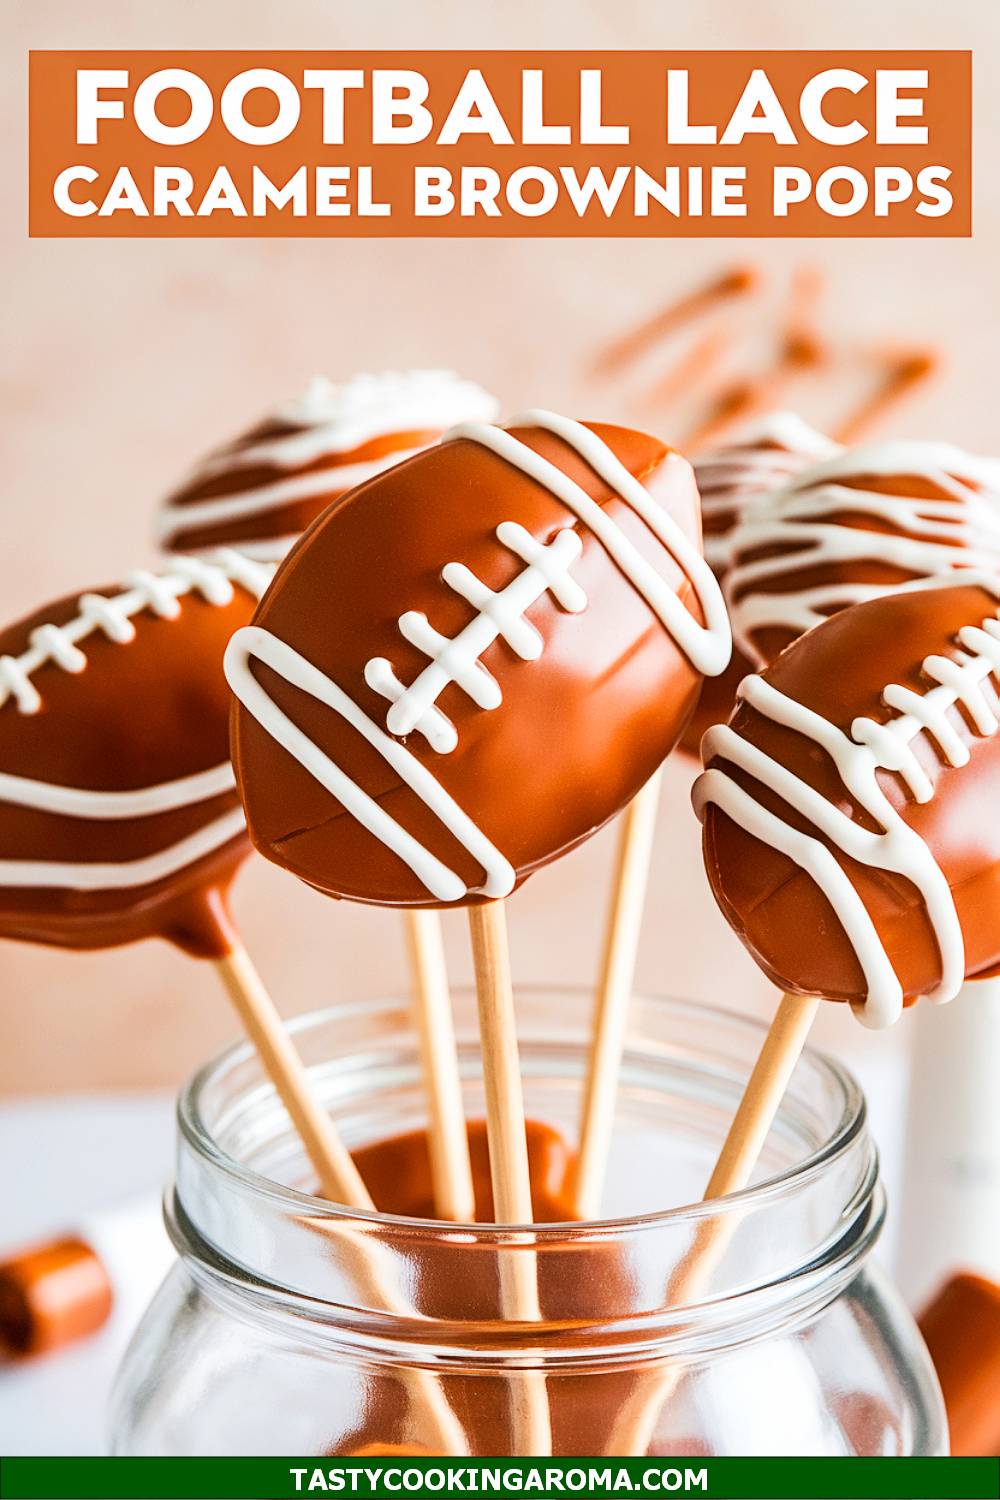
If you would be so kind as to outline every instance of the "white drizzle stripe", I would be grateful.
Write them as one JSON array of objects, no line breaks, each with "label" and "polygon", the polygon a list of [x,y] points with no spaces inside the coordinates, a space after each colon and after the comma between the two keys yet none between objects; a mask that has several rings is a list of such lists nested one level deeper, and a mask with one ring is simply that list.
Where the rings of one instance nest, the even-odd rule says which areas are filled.
[{"label": "white drizzle stripe", "polygon": [[[258,467],[289,471],[306,468],[325,457],[336,459],[382,436],[412,432],[440,433],[458,420],[492,420],[497,414],[497,401],[479,386],[445,369],[358,375],[341,387],[317,376],[300,398],[279,407],[272,418],[290,429],[274,436],[226,446],[206,458],[166,500],[156,521],[159,545],[170,547],[178,536],[192,528],[234,522],[313,497],[344,493],[421,450],[412,447],[366,461],[336,464],[318,473],[298,474],[216,497],[182,502],[181,495],[219,476]],[[252,542],[257,557],[265,546],[267,558],[280,558],[291,544],[276,537]]]},{"label": "white drizzle stripe", "polygon": [[[436,753],[446,754],[454,750],[458,742],[457,732],[453,724],[442,711],[430,705],[423,714],[418,727]],[[394,703],[408,691],[402,682],[397,678],[390,662],[385,658],[372,658],[365,666],[364,674],[366,682],[373,690]]]},{"label": "white drizzle stripe", "polygon": [[[812,740],[830,756],[847,791],[883,831],[865,830],[802,779],[726,725],[708,730],[701,747],[706,764],[717,757],[746,772],[810,821],[840,852],[872,868],[893,872],[909,880],[921,894],[941,954],[941,980],[930,998],[940,1003],[953,999],[963,983],[965,967],[964,941],[950,886],[930,847],[893,806],[877,779],[880,769],[898,773],[920,803],[931,799],[934,790],[912,747],[921,734],[930,735],[947,764],[959,767],[969,762],[969,750],[947,713],[960,705],[966,709],[978,735],[993,736],[1000,728],[996,703],[985,697],[984,686],[1000,679],[1000,626],[995,618],[957,632],[958,660],[929,656],[921,668],[937,685],[922,694],[889,684],[882,699],[897,716],[884,723],[858,716],[849,736],[815,712],[778,691],[763,677],[749,677],[739,686],[739,696],[763,716]],[[752,836],[786,854],[812,877],[827,897],[855,951],[868,986],[867,999],[854,1007],[866,1024],[882,1027],[896,1020],[902,1008],[903,992],[874,924],[852,882],[824,844],[773,815],[721,768],[711,766],[696,782],[692,800],[700,818],[709,804],[716,805]],[[921,581],[921,588],[979,586],[1000,600],[1000,581],[996,576],[971,573]]]},{"label": "white drizzle stripe", "polygon": [[178,599],[195,590],[212,605],[223,606],[232,601],[234,580],[259,598],[272,578],[274,569],[255,563],[227,549],[218,550],[210,559],[176,557],[169,570],[157,576],[140,571],[130,577],[131,586],[118,596],[83,595],[78,604],[78,614],[62,625],[42,625],[31,632],[28,649],[18,657],[0,656],[0,707],[12,696],[21,713],[32,714],[40,710],[42,699],[30,676],[48,662],[72,672],[81,671],[87,659],[77,645],[98,630],[117,643],[128,643],[135,633],[131,618],[146,609],[163,618],[174,619],[179,611]]},{"label": "white drizzle stripe", "polygon": [[[1000,463],[968,455],[947,445],[895,441],[838,454],[790,479],[785,486],[747,506],[728,540],[729,570],[724,584],[737,645],[754,660],[763,660],[754,635],[765,628],[785,629],[797,636],[836,610],[893,591],[899,586],[865,584],[846,580],[783,592],[772,589],[774,582],[800,570],[867,562],[883,562],[920,577],[959,567],[993,569],[1000,563]],[[953,498],[924,499],[857,488],[839,481],[868,474],[911,476],[927,479]],[[846,513],[871,518],[892,528],[891,532],[845,525],[825,518]],[[756,550],[779,549],[769,557],[751,557]],[[992,484],[987,494],[969,486]]]},{"label": "white drizzle stripe", "polygon": [[[378,751],[460,844],[484,866],[484,893],[495,899],[510,893],[516,881],[515,870],[421,763],[396,740],[379,728],[342,689],[289,645],[257,626],[238,630],[225,654],[226,673],[233,691],[250,715],[374,836],[398,855],[439,901],[459,901],[468,891],[461,879],[390,817],[276,706],[253,675],[249,663],[253,656],[342,716]],[[638,515],[690,577],[708,624],[700,627],[674,592],[597,503],[568,476],[502,429],[466,423],[446,434],[446,440],[462,438],[487,447],[559,498],[597,537],[699,672],[722,672],[729,661],[731,638],[721,591],[702,557],[670,516],[658,506],[601,439],[581,425],[542,411],[533,411],[516,420],[522,425],[545,427],[567,442]],[[392,701],[386,723],[398,734],[420,727],[434,749],[444,753],[456,744],[455,728],[436,707],[435,698],[448,682],[458,682],[481,707],[490,708],[500,702],[500,687],[478,660],[479,653],[502,635],[515,650],[536,651],[533,628],[522,618],[524,610],[550,589],[562,607],[572,611],[586,606],[586,597],[567,571],[583,547],[579,536],[568,526],[545,547],[516,523],[504,522],[498,529],[499,540],[526,560],[527,567],[505,590],[485,596],[482,583],[455,563],[446,568],[446,584],[478,594],[480,614],[453,642],[439,635],[423,616],[410,612],[399,619],[402,633],[433,658],[409,689],[403,686],[384,657],[371,660],[364,670],[369,685]]]},{"label": "white drizzle stripe", "polygon": [[[299,539],[301,533],[297,532],[269,538],[241,539],[238,545],[241,556],[255,563],[272,565],[272,573],[276,564],[283,560],[290,549]],[[209,548],[204,551],[209,554],[215,549]],[[195,548],[197,555],[206,555]]]},{"label": "white drizzle stripe", "polygon": [[581,424],[537,408],[515,417],[512,426],[538,427],[551,432],[569,445],[639,516],[690,579],[707,624],[701,627],[666,581],[642,555],[600,505],[560,469],[503,429],[475,424],[462,424],[445,435],[445,440],[463,438],[485,446],[552,493],[585,524],[633,584],[696,670],[705,675],[719,675],[730,662],[732,639],[727,611],[719,585],[700,552],[669,514],[658,505],[640,483],[596,434]]},{"label": "white drizzle stripe", "polygon": [[375,658],[365,666],[367,684],[393,701],[387,716],[387,728],[402,737],[416,730],[424,734],[434,748],[452,750],[458,742],[454,727],[436,707],[437,696],[451,683],[461,687],[482,710],[497,709],[503,700],[499,685],[478,658],[500,637],[524,660],[537,660],[543,652],[543,639],[523,613],[549,591],[568,612],[580,612],[588,603],[584,591],[569,576],[569,566],[581,556],[584,543],[571,527],[559,532],[549,545],[540,544],[519,524],[504,521],[497,529],[498,540],[528,565],[502,591],[492,591],[460,563],[448,563],[442,571],[442,581],[477,609],[476,617],[452,640],[437,633],[422,614],[410,612],[399,619],[400,634],[432,660],[409,687],[403,688],[385,659]]},{"label": "white drizzle stripe", "polygon": [[226,762],[209,770],[155,786],[122,791],[98,791],[42,782],[0,771],[0,801],[32,809],[75,818],[112,821],[155,815],[208,800],[235,789],[235,777],[230,763]]},{"label": "white drizzle stripe", "polygon": [[811,469],[798,480],[801,487],[851,477],[870,475],[888,476],[901,475],[949,476],[987,491],[1000,491],[1000,460],[972,454],[952,444],[904,439],[865,444],[851,448],[843,448]]},{"label": "white drizzle stripe", "polygon": [[239,468],[265,464],[283,469],[310,463],[325,455],[350,452],[379,437],[398,432],[442,431],[460,417],[470,420],[491,420],[497,414],[498,402],[482,388],[448,370],[418,370],[357,376],[340,387],[317,375],[300,397],[277,408],[273,418],[290,426],[293,431],[220,450],[197,467],[193,480]]},{"label": "white drizzle stripe", "polygon": [[419,452],[419,447],[392,452],[364,462],[312,471],[232,493],[197,501],[165,504],[156,520],[157,538],[161,545],[167,545],[178,535],[192,529],[240,520],[318,496],[328,495],[331,499],[352,489]]},{"label": "white drizzle stripe", "polygon": [[232,690],[244,707],[360,824],[401,859],[439,901],[459,901],[468,890],[461,878],[415,839],[354,782],[273,702],[251,673],[250,659],[262,661],[289,683],[333,709],[375,749],[463,847],[482,865],[486,876],[484,892],[493,899],[505,896],[513,889],[516,877],[513,868],[436,780],[409,751],[377,726],[337,685],[297,651],[258,626],[246,626],[235,633],[227,649],[224,668]]},{"label": "white drizzle stripe", "polygon": [[727,524],[724,531],[706,534],[704,538],[704,556],[717,574],[728,570],[732,551],[732,534],[747,507],[761,496],[784,485],[794,474],[839,451],[838,445],[791,412],[778,412],[757,422],[726,447],[706,452],[694,460],[694,470],[701,498],[702,515],[706,518],[722,517]]},{"label": "white drizzle stripe", "polygon": [[[195,589],[210,603],[220,608],[232,601],[234,581],[259,598],[273,575],[273,568],[260,566],[235,553],[220,549],[211,561],[177,557],[169,571],[158,575],[140,569],[129,576],[130,589],[116,596],[83,595],[77,616],[62,626],[44,624],[31,631],[28,650],[19,657],[0,658],[0,705],[11,695],[21,712],[35,713],[43,702],[30,674],[49,661],[72,674],[84,670],[87,658],[77,643],[99,630],[123,645],[135,637],[132,618],[146,607],[162,618],[175,619],[181,611],[180,598]],[[205,771],[155,786],[121,791],[103,791],[70,787],[0,772],[0,801],[59,816],[112,821],[153,816],[206,801],[235,789],[235,777],[229,761]],[[246,828],[241,808],[234,809],[166,849],[138,860],[115,862],[59,862],[0,859],[0,886],[23,889],[53,888],[87,891],[136,888],[161,881],[234,839]]]},{"label": "white drizzle stripe", "polygon": [[[843,583],[826,584],[780,594],[747,594],[737,603],[729,602],[736,644],[745,655],[762,666],[767,664],[753,644],[754,632],[768,628],[782,628],[801,635],[827,617],[851,605],[881,597],[892,590],[887,585]],[[723,590],[728,594],[728,578]]]},{"label": "white drizzle stripe", "polygon": [[[714,804],[747,832],[789,857],[814,880],[828,898],[861,964],[868,990],[867,1002],[854,1010],[860,1019],[873,1028],[891,1024],[903,1008],[899,983],[871,918],[849,876],[822,841],[803,833],[767,810],[726,773],[713,767],[700,775],[692,792],[696,812],[701,818],[707,804]],[[705,736],[714,735],[710,744],[703,743],[703,755],[725,755],[729,741],[709,730]]]},{"label": "white drizzle stripe", "polygon": [[[794,411],[786,410],[763,414],[741,425],[724,446],[706,450],[698,456],[694,467],[728,461],[734,455],[745,451],[769,451],[773,455],[790,454],[814,462],[828,458],[841,451],[840,445],[813,427]],[[769,450],[762,450],[764,443],[773,445]]]},{"label": "white drizzle stripe", "polygon": [[0,860],[0,885],[16,889],[68,889],[80,891],[93,891],[140,888],[153,884],[194,863],[238,837],[246,829],[242,809],[236,808],[164,850],[136,860],[110,863],[43,862]]}]

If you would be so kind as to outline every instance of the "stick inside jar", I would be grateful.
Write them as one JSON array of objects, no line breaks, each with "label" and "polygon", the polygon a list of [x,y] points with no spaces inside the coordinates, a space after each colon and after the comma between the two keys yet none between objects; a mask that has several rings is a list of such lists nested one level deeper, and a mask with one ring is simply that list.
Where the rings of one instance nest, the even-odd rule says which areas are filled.
[{"label": "stick inside jar", "polygon": [[440,1218],[465,1224],[475,1220],[475,1192],[463,1106],[461,1080],[440,918],[432,909],[409,909],[404,916],[410,967],[414,1015],[419,1037],[423,1077],[428,1099],[428,1139],[435,1210]]},{"label": "stick inside jar", "polygon": [[657,771],[622,815],[592,1032],[586,1068],[578,1152],[574,1160],[569,1181],[570,1203],[580,1219],[599,1217],[613,1131],[629,1007],[632,997],[636,964],[660,794],[661,776]]},{"label": "stick inside jar", "polygon": [[[528,1224],[534,1219],[505,909],[503,901],[491,901],[468,909],[476,981],[485,1092],[490,1165],[496,1220],[500,1224]],[[512,1453],[544,1457],[552,1452],[551,1421],[544,1374],[530,1368],[511,1377]],[[516,1324],[540,1322],[537,1255],[509,1242],[499,1247],[501,1309],[505,1320]]]},{"label": "stick inside jar", "polygon": [[[703,1195],[703,1202],[724,1197],[748,1188],[822,1000],[789,993],[783,996],[756,1061]],[[670,1279],[665,1304],[672,1307],[695,1302],[704,1294],[742,1219],[736,1211],[702,1220],[692,1246]],[[608,1453],[639,1456],[648,1452],[661,1410],[684,1374],[684,1366],[668,1366],[651,1381],[638,1381],[634,1400],[624,1405],[609,1442]]]}]

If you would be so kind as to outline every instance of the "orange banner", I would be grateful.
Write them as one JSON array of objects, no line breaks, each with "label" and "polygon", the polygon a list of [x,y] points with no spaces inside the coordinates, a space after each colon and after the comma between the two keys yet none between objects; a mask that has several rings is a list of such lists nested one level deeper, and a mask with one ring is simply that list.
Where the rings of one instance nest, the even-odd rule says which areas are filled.
[{"label": "orange banner", "polygon": [[328,236],[523,237],[968,236],[971,232],[971,54],[967,52],[107,52],[31,53],[29,231],[34,236]]}]

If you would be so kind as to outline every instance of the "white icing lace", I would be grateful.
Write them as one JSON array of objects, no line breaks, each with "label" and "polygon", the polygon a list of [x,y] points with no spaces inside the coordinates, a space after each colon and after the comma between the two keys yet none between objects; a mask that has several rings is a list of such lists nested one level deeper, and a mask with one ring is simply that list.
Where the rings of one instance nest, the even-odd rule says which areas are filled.
[{"label": "white icing lace", "polygon": [[432,661],[409,687],[402,686],[386,658],[374,658],[366,664],[365,678],[371,688],[392,701],[386,724],[391,733],[403,737],[415,730],[423,734],[438,753],[448,753],[457,745],[457,733],[451,721],[434,705],[447,684],[456,683],[481,709],[496,709],[503,700],[499,684],[478,658],[500,637],[524,660],[538,660],[545,644],[539,632],[524,617],[524,611],[549,591],[568,612],[576,613],[586,608],[586,593],[570,576],[570,565],[582,555],[583,543],[575,531],[565,528],[548,546],[538,542],[519,524],[507,521],[497,527],[497,539],[528,566],[500,592],[492,591],[462,564],[449,562],[442,571],[442,581],[478,610],[476,617],[452,640],[438,633],[423,614],[410,611],[399,619],[400,634]]},{"label": "white icing lace", "polygon": [[180,612],[179,598],[193,591],[215,606],[231,603],[235,581],[259,598],[272,578],[274,570],[224,548],[205,559],[177,557],[167,572],[156,574],[140,569],[127,576],[125,592],[111,596],[88,593],[79,598],[77,615],[62,625],[42,624],[30,632],[28,648],[18,656],[0,655],[0,708],[12,696],[20,713],[33,714],[41,710],[42,698],[31,676],[49,662],[68,672],[79,673],[86,665],[86,656],[78,644],[97,631],[118,644],[130,643],[136,633],[132,618],[147,609],[161,618],[174,619]]},{"label": "white icing lace", "polygon": [[748,506],[785,484],[794,474],[837,452],[839,446],[792,413],[779,411],[748,426],[739,437],[725,447],[704,452],[694,460],[694,470],[701,498],[702,516],[709,519],[722,516],[726,529],[704,535],[704,556],[719,576],[727,571],[731,563],[733,534]]},{"label": "white icing lace", "polygon": [[[527,565],[507,587],[494,593],[458,562],[446,565],[443,581],[477,609],[476,617],[451,641],[436,632],[424,616],[411,612],[400,617],[401,633],[431,660],[410,686],[403,686],[386,658],[372,658],[364,670],[369,687],[390,700],[386,733],[334,681],[283,640],[255,625],[235,633],[225,656],[226,674],[235,695],[262,727],[377,840],[394,852],[438,901],[458,901],[469,892],[462,878],[398,823],[298,727],[266,693],[250,667],[253,660],[262,661],[283,678],[330,708],[367,740],[450,834],[484,869],[483,893],[493,898],[508,895],[517,880],[512,865],[419,760],[395,736],[419,730],[438,753],[448,753],[458,743],[455,727],[437,706],[438,695],[454,682],[482,709],[494,709],[500,702],[500,686],[478,657],[501,636],[524,661],[538,659],[544,641],[523,612],[549,592],[570,613],[586,607],[586,595],[568,571],[583,549],[580,536],[571,525],[544,546],[518,524],[507,520],[497,530],[498,539]],[[645,557],[608,512],[562,470],[503,429],[470,424],[453,429],[445,438],[462,438],[487,448],[552,493],[596,538],[699,672],[722,672],[729,661],[731,638],[721,591],[703,558],[681,529],[597,435],[582,425],[540,410],[516,418],[514,425],[547,429],[568,444],[637,515],[690,578],[706,623],[700,625],[662,574]]]},{"label": "white icing lace", "polygon": [[[420,448],[399,449],[376,458],[314,471],[309,467],[324,457],[346,454],[379,437],[395,433],[427,431],[437,433],[462,420],[490,420],[497,415],[497,401],[476,384],[444,369],[359,375],[339,386],[317,375],[302,396],[278,408],[273,419],[289,427],[286,432],[225,447],[204,460],[164,504],[157,519],[158,544],[169,548],[177,537],[195,528],[239,521],[309,499],[342,494],[418,452]],[[284,477],[210,498],[184,501],[177,497],[221,474],[234,474],[257,467],[289,471]],[[276,535],[249,542],[256,555],[275,561],[285,554],[292,538]]]},{"label": "white icing lace", "polygon": [[[712,727],[703,738],[704,763],[719,759],[744,771],[810,821],[834,847],[860,863],[905,877],[921,893],[941,956],[941,980],[930,998],[942,1004],[957,995],[965,976],[964,940],[949,882],[929,846],[894,807],[878,778],[880,770],[898,773],[918,803],[930,801],[934,789],[916,754],[915,743],[923,734],[930,737],[949,766],[966,766],[971,752],[951,711],[964,707],[978,736],[993,737],[999,729],[997,684],[1000,680],[1000,622],[995,616],[957,632],[955,659],[933,654],[922,663],[922,673],[936,685],[921,694],[894,683],[883,691],[882,700],[895,716],[882,723],[863,716],[853,721],[849,735],[757,675],[746,678],[738,695],[761,715],[809,738],[832,758],[847,792],[879,826],[878,833],[866,829],[794,773],[727,726]],[[813,878],[828,899],[856,953],[868,987],[867,998],[854,1008],[866,1024],[880,1028],[898,1019],[904,994],[875,924],[850,877],[824,842],[797,829],[764,806],[723,768],[711,766],[696,782],[692,798],[700,818],[712,803],[754,837],[787,855]],[[1000,579],[995,575],[970,572],[921,581],[915,589],[979,586],[1000,600]]]},{"label": "white icing lace", "polygon": [[[860,582],[849,575],[854,563],[887,563],[919,579],[957,567],[990,570],[1000,565],[1000,464],[937,443],[895,442],[868,446],[842,453],[802,472],[769,495],[761,496],[744,509],[739,525],[729,534],[725,587],[736,643],[752,659],[766,665],[754,637],[767,628],[786,630],[796,637],[840,609],[893,591],[898,586]],[[928,499],[864,489],[842,481],[868,476],[915,476],[936,485],[948,498]],[[780,586],[793,573],[824,567],[845,569],[845,578],[788,591]],[[883,523],[879,528],[847,525],[829,518],[848,513]]]}]

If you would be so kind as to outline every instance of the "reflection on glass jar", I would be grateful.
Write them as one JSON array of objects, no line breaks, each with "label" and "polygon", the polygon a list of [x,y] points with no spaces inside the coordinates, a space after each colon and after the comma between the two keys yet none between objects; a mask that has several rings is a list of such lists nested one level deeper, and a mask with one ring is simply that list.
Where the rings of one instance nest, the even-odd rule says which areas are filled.
[{"label": "reflection on glass jar", "polygon": [[[141,1323],[118,1379],[113,1414],[115,1452],[122,1454],[343,1454],[379,1449],[498,1455],[532,1448],[562,1454],[938,1454],[947,1450],[938,1386],[914,1322],[871,1258],[885,1206],[861,1092],[843,1068],[809,1051],[799,1065],[751,1189],[713,1206],[696,1204],[762,1038],[757,1024],[707,1007],[638,997],[633,1005],[603,1222],[498,1230],[343,1210],[309,1195],[310,1172],[281,1107],[245,1045],[202,1070],[182,1095],[176,1184],[168,1200],[169,1227],[181,1257]],[[403,1002],[344,1005],[294,1023],[318,1091],[353,1147],[425,1124],[417,1039]],[[564,990],[524,990],[517,996],[528,1115],[574,1139],[590,997]],[[471,996],[456,994],[467,1115],[482,1117],[483,1099]],[[537,1291],[538,1321],[506,1322],[499,1317],[504,1289],[519,1277]],[[548,1136],[547,1171],[559,1155]],[[417,1171],[403,1150],[399,1171]]]}]

